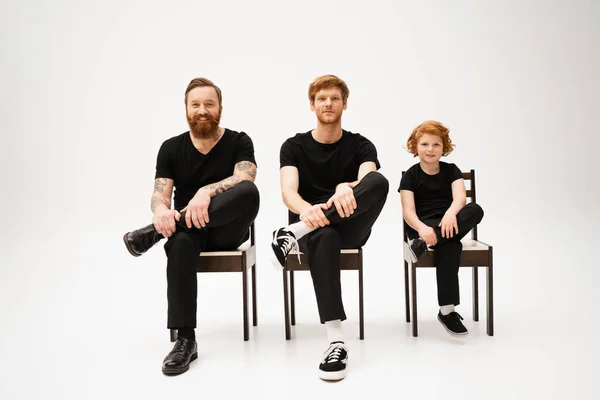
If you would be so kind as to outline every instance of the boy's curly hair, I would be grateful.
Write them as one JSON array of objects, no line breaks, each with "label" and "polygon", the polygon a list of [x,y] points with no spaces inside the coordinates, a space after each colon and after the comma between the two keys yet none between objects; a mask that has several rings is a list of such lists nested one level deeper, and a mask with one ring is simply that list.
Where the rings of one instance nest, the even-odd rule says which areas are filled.
[{"label": "boy's curly hair", "polygon": [[441,137],[443,142],[443,156],[446,156],[452,152],[455,146],[449,136],[449,129],[439,122],[433,120],[429,120],[424,122],[415,128],[409,137],[406,144],[408,151],[416,157],[418,155],[417,148],[418,140],[425,134],[432,134]]}]

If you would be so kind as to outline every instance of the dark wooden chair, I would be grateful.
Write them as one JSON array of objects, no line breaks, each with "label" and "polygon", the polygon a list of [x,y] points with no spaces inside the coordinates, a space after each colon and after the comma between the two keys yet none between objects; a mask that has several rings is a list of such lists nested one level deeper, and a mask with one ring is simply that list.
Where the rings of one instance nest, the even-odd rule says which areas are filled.
[{"label": "dark wooden chair", "polygon": [[[295,310],[294,271],[309,271],[308,257],[304,253],[300,252],[300,263],[298,260],[297,253],[293,251],[288,256],[283,271],[283,280],[285,319],[285,332],[286,340],[291,340],[291,325],[295,325]],[[356,249],[342,249],[340,261],[341,270],[354,270],[358,271],[359,295],[359,334],[360,340],[364,340],[364,318],[363,295],[363,261],[362,248]],[[289,212],[289,222],[292,223],[298,220],[297,215]]]},{"label": "dark wooden chair", "polygon": [[[256,285],[256,257],[255,234],[255,224],[250,225],[250,238],[237,249],[229,251],[212,251],[202,252],[198,258],[196,268],[198,272],[241,272],[242,278],[243,329],[243,335],[244,341],[249,341],[248,300],[248,270],[251,269],[252,312],[253,326],[257,326],[257,308]],[[175,341],[177,337],[177,331],[171,328],[170,333],[171,342]]]},{"label": "dark wooden chair", "polygon": [[[486,289],[487,301],[487,335],[494,336],[493,295],[493,251],[492,246],[477,240],[477,225],[471,232],[471,239],[463,238],[463,249],[460,261],[460,267],[472,267],[473,294],[473,321],[479,321],[479,308],[478,267],[487,267]],[[416,263],[404,262],[405,305],[406,321],[411,323],[411,311],[410,304],[412,299],[412,333],[414,337],[418,336],[417,311],[417,293],[416,276],[417,268],[435,268],[435,252],[432,248],[424,253]],[[467,187],[467,196],[472,202],[476,202],[475,178],[475,170],[462,173]],[[404,231],[403,240],[407,240],[406,232]],[[409,279],[410,283],[410,290],[411,296],[409,296]]]}]

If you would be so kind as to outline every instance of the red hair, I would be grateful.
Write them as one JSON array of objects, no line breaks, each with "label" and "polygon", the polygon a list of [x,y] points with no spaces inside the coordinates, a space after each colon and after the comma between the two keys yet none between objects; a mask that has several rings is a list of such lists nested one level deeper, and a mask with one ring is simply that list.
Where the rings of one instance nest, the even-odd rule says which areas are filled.
[{"label": "red hair", "polygon": [[415,128],[409,137],[406,144],[408,151],[416,157],[418,155],[417,148],[418,140],[425,134],[430,134],[435,135],[441,138],[443,143],[443,156],[446,156],[452,152],[455,146],[449,136],[449,129],[439,122],[437,121],[429,120],[424,122]]},{"label": "red hair", "polygon": [[349,96],[349,91],[348,87],[345,82],[341,79],[334,75],[325,75],[318,77],[310,84],[308,92],[308,96],[312,104],[315,100],[316,93],[325,88],[333,87],[337,87],[341,92],[343,102],[346,103]]}]

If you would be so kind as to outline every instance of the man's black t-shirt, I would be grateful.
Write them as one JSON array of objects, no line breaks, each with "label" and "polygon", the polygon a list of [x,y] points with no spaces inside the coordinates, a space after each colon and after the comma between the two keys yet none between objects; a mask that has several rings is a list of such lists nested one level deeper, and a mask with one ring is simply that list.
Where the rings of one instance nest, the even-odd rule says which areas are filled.
[{"label": "man's black t-shirt", "polygon": [[403,174],[398,191],[405,190],[413,191],[414,195],[416,213],[418,217],[422,222],[428,219],[441,218],[451,205],[453,200],[451,186],[454,181],[458,179],[462,179],[462,173],[458,167],[452,163],[440,162],[440,171],[434,175],[428,175],[422,169],[419,163],[415,164]]},{"label": "man's black t-shirt", "polygon": [[249,161],[256,164],[252,140],[246,133],[225,129],[223,136],[206,155],[199,152],[193,144],[189,131],[164,141],[158,153],[155,178],[169,178],[174,181],[175,193],[174,197],[175,209],[180,210],[186,206],[200,188],[206,185],[218,182],[233,175],[235,164],[241,161]]},{"label": "man's black t-shirt", "polygon": [[372,142],[361,135],[343,130],[341,139],[334,143],[326,144],[317,142],[313,137],[311,132],[299,133],[285,141],[281,147],[280,156],[280,167],[293,166],[298,169],[299,181],[298,193],[306,201],[312,204],[325,203],[335,192],[336,185],[342,182],[351,182],[357,180],[359,167],[362,163],[371,161],[376,164],[376,169],[380,168],[376,149]]}]

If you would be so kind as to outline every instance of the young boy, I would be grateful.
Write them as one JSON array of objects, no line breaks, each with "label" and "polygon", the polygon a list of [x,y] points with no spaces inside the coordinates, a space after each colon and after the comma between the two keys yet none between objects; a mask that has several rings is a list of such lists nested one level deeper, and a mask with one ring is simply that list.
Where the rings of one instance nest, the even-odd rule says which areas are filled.
[{"label": "young boy", "polygon": [[449,136],[449,129],[437,121],[426,121],[414,129],[407,142],[407,150],[420,160],[403,174],[398,191],[400,192],[406,231],[409,240],[405,247],[406,261],[416,262],[429,246],[435,249],[439,312],[438,319],[450,334],[459,336],[467,335],[468,331],[461,321],[463,319],[455,310],[455,306],[459,304],[459,289],[458,274],[462,245],[460,241],[483,217],[483,209],[473,202],[466,205],[466,192],[461,170],[454,164],[440,161],[440,157],[449,155],[455,148]]}]

